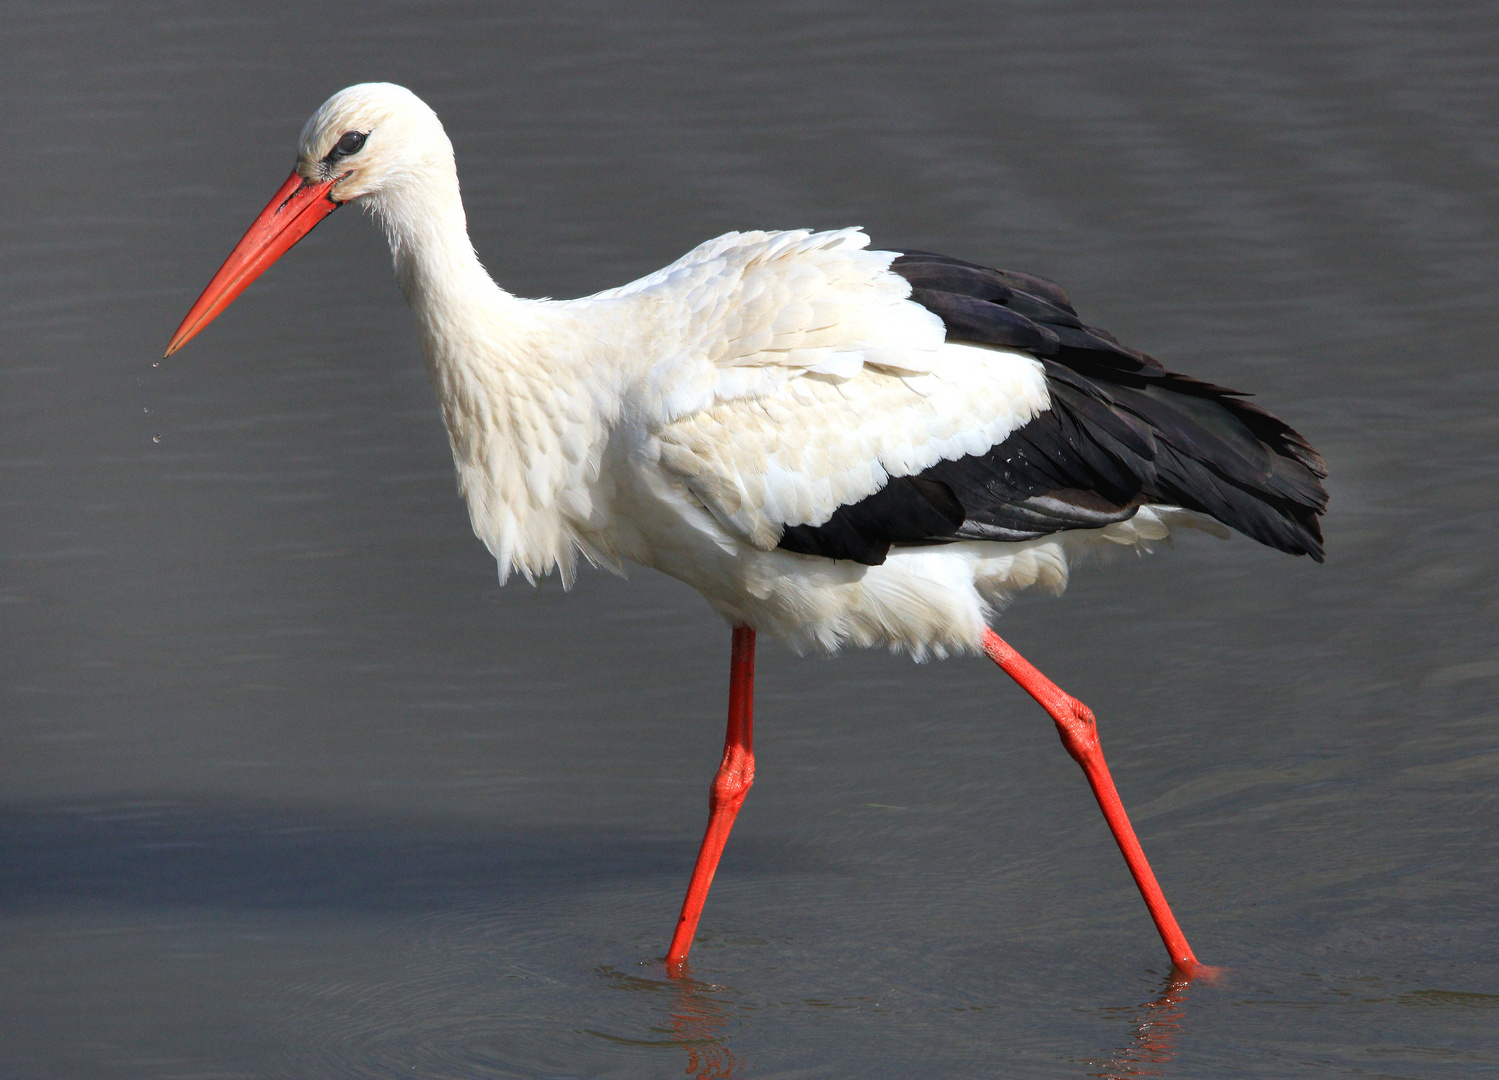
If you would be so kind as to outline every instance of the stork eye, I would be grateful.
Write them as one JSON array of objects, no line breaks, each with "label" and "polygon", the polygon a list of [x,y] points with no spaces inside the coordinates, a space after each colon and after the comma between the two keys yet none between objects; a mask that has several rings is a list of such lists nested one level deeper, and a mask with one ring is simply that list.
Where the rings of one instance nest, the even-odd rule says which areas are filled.
[{"label": "stork eye", "polygon": [[340,157],[350,155],[359,151],[365,143],[368,133],[355,131],[348,131],[341,136],[334,148],[334,153]]}]

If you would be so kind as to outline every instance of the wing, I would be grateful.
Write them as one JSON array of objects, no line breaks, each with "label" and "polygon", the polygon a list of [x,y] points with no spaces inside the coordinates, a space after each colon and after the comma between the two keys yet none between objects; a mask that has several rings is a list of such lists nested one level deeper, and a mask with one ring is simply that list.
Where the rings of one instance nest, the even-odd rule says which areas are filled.
[{"label": "wing", "polygon": [[[801,552],[870,563],[881,562],[892,544],[928,543],[964,539],[1025,540],[1070,528],[1093,528],[1128,518],[1144,503],[1166,504],[1204,513],[1270,546],[1321,561],[1323,549],[1318,517],[1326,508],[1323,460],[1302,436],[1236,392],[1168,371],[1151,357],[1118,344],[1111,334],[1083,325],[1061,288],[1043,278],[995,270],[928,252],[908,252],[893,261],[892,270],[912,283],[911,300],[942,318],[949,340],[1021,349],[1038,358],[1044,369],[1049,401],[1046,409],[983,453],[946,459],[866,500],[840,507],[825,525],[787,528],[780,545]],[[960,508],[964,518],[945,531],[936,525],[932,509],[954,519]]]},{"label": "wing", "polygon": [[866,251],[867,237],[854,229],[833,233],[732,234],[709,243],[666,269],[613,295],[658,306],[651,354],[666,357],[652,367],[637,398],[648,412],[659,460],[729,532],[766,551],[781,543],[788,527],[821,527],[838,511],[943,461],[983,453],[1045,409],[1047,399],[1040,363],[1016,351],[951,345],[940,316],[908,300],[910,284],[888,270],[895,253]]},{"label": "wing", "polygon": [[722,236],[647,279],[609,294],[655,305],[657,337],[643,395],[660,461],[727,530],[763,550],[773,547],[876,565],[893,546],[975,539],[1014,541],[1129,519],[1144,504],[1164,504],[1205,513],[1271,546],[1320,559],[1325,466],[1304,438],[1235,392],[1181,375],[1080,321],[1062,289],[1048,281],[932,254],[868,251],[862,232],[754,233]]}]

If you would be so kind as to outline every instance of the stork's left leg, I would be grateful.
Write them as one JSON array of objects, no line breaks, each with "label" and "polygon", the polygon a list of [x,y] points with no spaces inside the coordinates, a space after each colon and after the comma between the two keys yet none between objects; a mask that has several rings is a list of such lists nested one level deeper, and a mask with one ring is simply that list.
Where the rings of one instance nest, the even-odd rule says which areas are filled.
[{"label": "stork's left leg", "polygon": [[709,793],[710,817],[666,960],[669,969],[678,970],[685,964],[705,901],[720,858],[737,815],[754,778],[754,761],[752,732],[755,631],[747,626],[737,626],[733,629],[729,705],[724,754]]},{"label": "stork's left leg", "polygon": [[1060,689],[987,627],[982,641],[986,653],[1052,716],[1065,749],[1081,766],[1176,968],[1189,977],[1211,974],[1215,970],[1198,961],[1180,929],[1138,841],[1118,795],[1100,747],[1095,718],[1090,709]]}]

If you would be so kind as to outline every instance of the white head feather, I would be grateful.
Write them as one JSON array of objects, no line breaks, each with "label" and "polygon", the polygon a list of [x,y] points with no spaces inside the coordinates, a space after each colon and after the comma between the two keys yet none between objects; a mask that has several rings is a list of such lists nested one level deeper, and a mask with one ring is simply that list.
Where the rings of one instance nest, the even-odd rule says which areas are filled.
[{"label": "white head feather", "polygon": [[[408,89],[391,83],[365,83],[346,88],[333,95],[309,118],[300,136],[297,172],[307,180],[324,180],[343,174],[333,193],[340,202],[371,198],[379,209],[380,197],[415,183],[457,175],[453,148],[436,113]],[[329,158],[341,138],[352,131],[367,136],[359,151],[336,159]]]}]

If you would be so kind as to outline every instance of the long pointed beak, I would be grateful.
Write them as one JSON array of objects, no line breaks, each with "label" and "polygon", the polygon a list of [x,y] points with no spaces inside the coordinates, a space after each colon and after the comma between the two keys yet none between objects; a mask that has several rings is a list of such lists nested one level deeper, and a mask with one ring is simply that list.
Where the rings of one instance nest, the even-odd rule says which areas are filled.
[{"label": "long pointed beak", "polygon": [[275,261],[309,232],[316,224],[342,204],[332,198],[331,192],[338,178],[311,184],[294,171],[247,231],[190,310],[167,346],[164,357],[170,357],[206,326]]}]

